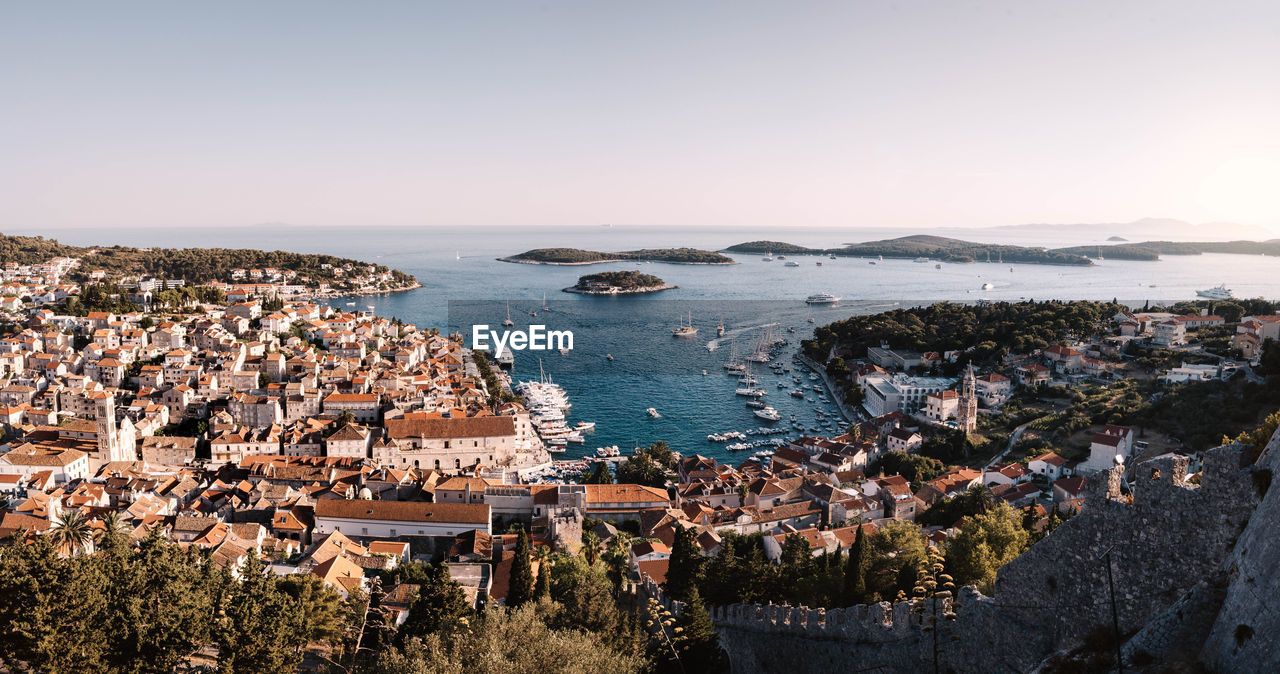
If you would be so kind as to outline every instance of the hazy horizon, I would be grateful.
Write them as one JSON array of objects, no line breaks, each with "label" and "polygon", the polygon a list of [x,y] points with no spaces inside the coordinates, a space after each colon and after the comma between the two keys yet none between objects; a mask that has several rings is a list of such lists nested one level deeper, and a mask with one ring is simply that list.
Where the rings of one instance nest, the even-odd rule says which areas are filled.
[{"label": "hazy horizon", "polygon": [[334,2],[222,3],[212,5],[67,3],[0,6],[0,82],[7,94],[0,107],[0,231],[92,227],[252,227],[275,222],[299,227],[410,226],[686,226],[728,228],[975,229],[1037,223],[1124,223],[1155,216],[1200,223],[1233,222],[1280,232],[1280,91],[1273,69],[1280,60],[1280,4],[1256,0],[1206,4],[1183,0],[1163,3],[765,3],[385,3],[367,7]]}]

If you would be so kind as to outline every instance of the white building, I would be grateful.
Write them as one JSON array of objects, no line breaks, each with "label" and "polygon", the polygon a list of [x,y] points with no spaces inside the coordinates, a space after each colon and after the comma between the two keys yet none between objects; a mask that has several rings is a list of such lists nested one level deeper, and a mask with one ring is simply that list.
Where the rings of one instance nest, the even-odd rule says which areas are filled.
[{"label": "white building", "polygon": [[909,415],[918,412],[924,405],[928,394],[946,390],[956,383],[954,379],[942,377],[925,377],[897,374],[890,376],[882,375],[865,377],[863,385],[864,398],[863,407],[874,417],[896,411],[901,411]]}]

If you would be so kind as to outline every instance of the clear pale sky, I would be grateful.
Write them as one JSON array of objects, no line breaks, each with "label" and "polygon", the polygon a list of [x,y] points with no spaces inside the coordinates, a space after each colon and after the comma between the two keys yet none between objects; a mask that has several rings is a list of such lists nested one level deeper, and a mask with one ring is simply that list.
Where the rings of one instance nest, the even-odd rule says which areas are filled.
[{"label": "clear pale sky", "polygon": [[10,2],[0,5],[0,227],[245,225],[269,221],[308,225],[635,224],[861,226],[983,226],[1038,222],[1118,222],[1153,216],[1280,227],[1280,10],[1278,2],[909,2],[725,2]]}]

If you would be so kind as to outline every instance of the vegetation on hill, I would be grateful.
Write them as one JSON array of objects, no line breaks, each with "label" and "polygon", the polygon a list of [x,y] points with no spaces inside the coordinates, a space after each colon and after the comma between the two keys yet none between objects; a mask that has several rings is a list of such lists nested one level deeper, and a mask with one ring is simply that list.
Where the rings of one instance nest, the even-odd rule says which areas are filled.
[{"label": "vegetation on hill", "polygon": [[734,264],[734,260],[717,252],[687,248],[646,249],[618,252],[603,252],[571,248],[550,248],[536,249],[510,256],[503,260],[562,264],[582,264],[626,260],[644,260],[674,263],[699,264]]},{"label": "vegetation on hill", "polygon": [[1087,265],[1091,262],[1082,255],[1033,247],[977,243],[944,237],[925,235],[915,235],[885,240],[847,244],[842,247],[821,249],[805,247],[779,241],[754,241],[730,246],[727,250],[735,252],[762,253],[835,255],[839,256],[905,258],[927,257],[934,260],[963,263],[989,260],[1018,263],[1074,265]]},{"label": "vegetation on hill", "polygon": [[147,275],[167,279],[181,279],[191,283],[203,283],[213,281],[231,281],[231,270],[273,268],[283,271],[293,271],[310,278],[314,282],[341,283],[338,272],[349,264],[352,270],[343,274],[362,273],[371,266],[377,273],[391,272],[396,287],[414,284],[415,277],[387,267],[330,255],[244,249],[202,248],[138,248],[122,246],[98,247],[71,246],[42,237],[0,235],[0,260],[22,264],[36,264],[57,256],[81,258],[81,265],[71,273],[72,280],[84,280],[92,270],[102,270],[112,277]]},{"label": "vegetation on hill", "polygon": [[1096,335],[1114,315],[1125,308],[1112,302],[1081,301],[1069,302],[1047,301],[1043,302],[1027,301],[1014,303],[1004,302],[971,305],[946,302],[895,310],[878,314],[854,316],[816,329],[812,340],[806,340],[803,345],[806,354],[818,361],[825,361],[832,348],[850,349],[854,358],[866,357],[867,348],[885,343],[895,349],[943,352],[953,350],[966,351],[964,361],[984,361],[1011,353],[1026,353],[1071,339]]},{"label": "vegetation on hill", "polygon": [[1108,246],[1079,246],[1055,249],[1056,252],[1096,257],[1099,253],[1105,258],[1150,261],[1158,260],[1161,255],[1197,255],[1205,253],[1220,253],[1254,255],[1280,256],[1280,238],[1263,241],[1251,241],[1243,240],[1219,242],[1191,242],[1149,241]]},{"label": "vegetation on hill", "polygon": [[626,290],[645,288],[661,288],[667,284],[659,277],[632,270],[625,271],[610,271],[581,276],[578,281],[576,288],[585,289],[592,283],[603,283]]}]

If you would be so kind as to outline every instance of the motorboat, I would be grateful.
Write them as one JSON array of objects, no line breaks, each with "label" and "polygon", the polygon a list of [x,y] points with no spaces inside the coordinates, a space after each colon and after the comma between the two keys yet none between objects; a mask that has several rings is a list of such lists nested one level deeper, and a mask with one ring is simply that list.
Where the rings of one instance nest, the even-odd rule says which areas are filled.
[{"label": "motorboat", "polygon": [[982,283],[981,289],[985,291],[989,291],[995,288],[994,284],[988,282]]},{"label": "motorboat", "polygon": [[797,262],[790,260],[786,262],[784,266],[789,267],[800,267],[801,265]]},{"label": "motorboat", "polygon": [[585,431],[594,430],[596,423],[594,422],[580,421],[575,424],[574,429],[580,431]]},{"label": "motorboat", "polygon": [[655,408],[651,407],[646,409],[646,413],[649,417],[654,418],[660,418],[661,416]]},{"label": "motorboat", "polygon": [[778,421],[781,417],[777,410],[768,406],[766,406],[761,409],[754,410],[754,415],[759,418],[772,422]]},{"label": "motorboat", "polygon": [[1217,300],[1227,300],[1233,298],[1231,290],[1225,287],[1225,283],[1209,289],[1201,290],[1196,290],[1196,295],[1203,298]]}]

